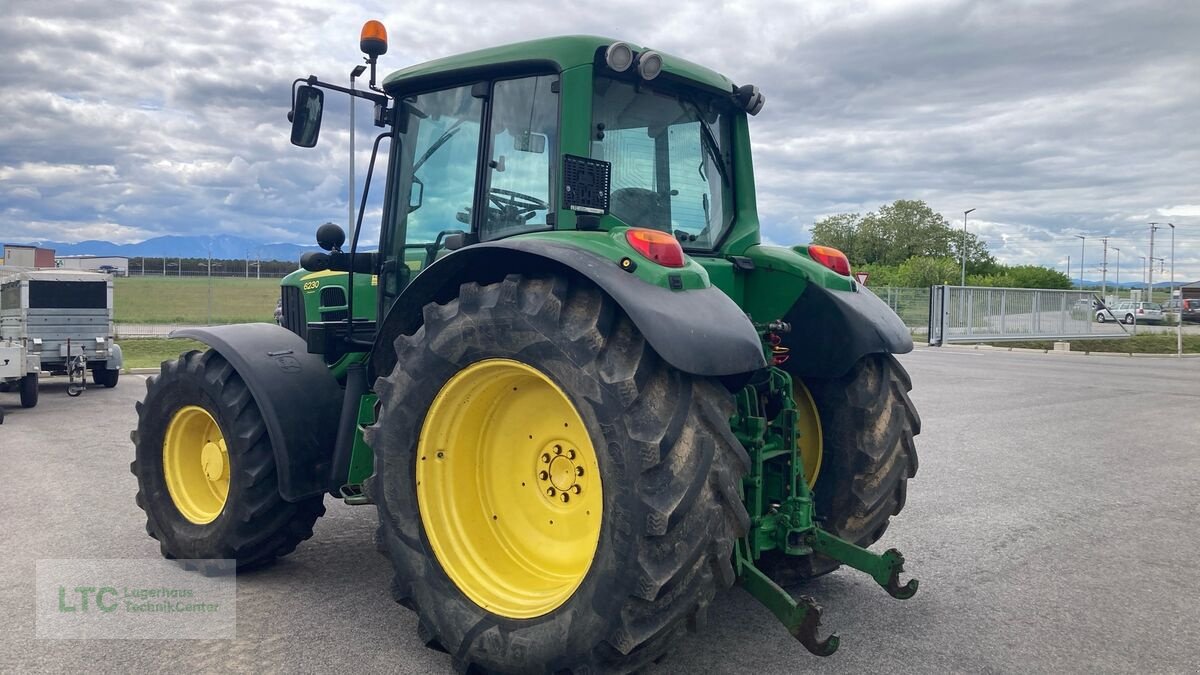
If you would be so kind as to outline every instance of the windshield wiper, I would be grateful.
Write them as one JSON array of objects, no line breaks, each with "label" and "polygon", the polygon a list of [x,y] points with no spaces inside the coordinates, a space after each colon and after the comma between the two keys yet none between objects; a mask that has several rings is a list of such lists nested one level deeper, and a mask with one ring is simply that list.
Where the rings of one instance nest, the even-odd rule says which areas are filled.
[{"label": "windshield wiper", "polygon": [[465,121],[465,119],[460,119],[439,137],[414,164],[412,171],[414,175],[419,168],[438,150],[458,132],[459,128]]},{"label": "windshield wiper", "polygon": [[720,147],[715,135],[710,125],[704,118],[699,106],[694,103],[688,102],[691,107],[695,111],[697,120],[701,126],[701,135],[702,145],[715,165],[722,180],[723,185],[729,186],[729,179],[726,172],[726,168],[720,152]]}]

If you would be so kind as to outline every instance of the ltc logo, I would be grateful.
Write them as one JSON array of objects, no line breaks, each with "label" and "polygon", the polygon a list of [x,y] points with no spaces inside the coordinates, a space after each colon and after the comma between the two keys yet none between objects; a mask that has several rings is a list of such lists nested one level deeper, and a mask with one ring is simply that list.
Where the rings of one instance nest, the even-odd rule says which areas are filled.
[{"label": "ltc logo", "polygon": [[[115,599],[110,602],[106,602],[105,598],[109,596],[119,596],[117,589],[108,586],[99,588],[78,586],[69,593],[66,587],[58,586],[58,612],[89,612],[92,604],[102,612],[109,613],[118,609],[118,603]],[[80,603],[77,608],[76,602]]]}]

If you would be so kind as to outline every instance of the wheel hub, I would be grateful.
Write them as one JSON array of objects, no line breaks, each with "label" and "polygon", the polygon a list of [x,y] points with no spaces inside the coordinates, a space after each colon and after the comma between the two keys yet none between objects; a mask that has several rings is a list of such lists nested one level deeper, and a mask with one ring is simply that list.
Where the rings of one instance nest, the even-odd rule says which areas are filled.
[{"label": "wheel hub", "polygon": [[218,442],[209,442],[205,444],[201,454],[201,463],[206,477],[211,481],[217,481],[224,477],[226,473],[226,463],[227,461],[224,441],[223,439]]},{"label": "wheel hub", "polygon": [[556,440],[543,449],[538,458],[535,471],[544,496],[555,503],[569,504],[572,498],[582,495],[585,470],[576,449],[570,446],[570,442],[565,440]]}]

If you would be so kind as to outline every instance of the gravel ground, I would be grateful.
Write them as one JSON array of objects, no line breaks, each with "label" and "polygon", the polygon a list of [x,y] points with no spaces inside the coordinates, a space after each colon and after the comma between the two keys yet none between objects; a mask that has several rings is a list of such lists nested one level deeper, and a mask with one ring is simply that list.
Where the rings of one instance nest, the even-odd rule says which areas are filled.
[{"label": "gravel ground", "polygon": [[[915,380],[913,397],[925,423],[919,446],[921,469],[910,485],[907,507],[879,545],[903,549],[922,590],[911,601],[894,601],[862,575],[842,570],[794,591],[814,596],[826,607],[824,626],[842,635],[842,650],[826,660],[810,656],[758,603],[736,588],[719,598],[702,633],[689,637],[655,672],[926,672],[937,671],[1068,672],[1195,671],[1200,640],[1199,564],[1193,548],[1200,505],[1200,359],[1089,357],[947,349],[920,349],[902,359]],[[142,377],[128,374],[114,390],[91,388],[78,399],[67,398],[63,378],[44,380],[40,406],[22,411],[14,393],[0,393],[9,413],[0,436],[12,487],[0,496],[0,670],[157,672],[169,670],[449,672],[450,659],[419,644],[413,614],[389,600],[389,565],[373,548],[374,510],[327,501],[330,513],[318,522],[315,537],[273,568],[239,575],[236,640],[35,640],[34,571],[37,559],[154,558],[158,545],[144,534],[142,513],[133,505],[136,483],[129,470],[134,401],[143,394]]]}]

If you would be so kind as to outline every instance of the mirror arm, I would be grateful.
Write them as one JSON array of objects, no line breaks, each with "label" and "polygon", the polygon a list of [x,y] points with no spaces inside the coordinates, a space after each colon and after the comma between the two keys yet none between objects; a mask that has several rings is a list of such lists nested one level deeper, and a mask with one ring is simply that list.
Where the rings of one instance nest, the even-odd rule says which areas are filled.
[{"label": "mirror arm", "polygon": [[[295,82],[303,82],[311,86],[319,87],[372,101],[374,104],[386,105],[390,98],[386,95],[358,89],[351,90],[349,88],[321,81],[315,75],[311,75],[306,79],[301,80],[299,79]],[[294,93],[293,95],[293,106],[294,104]],[[296,87],[294,82],[293,89]]]}]

